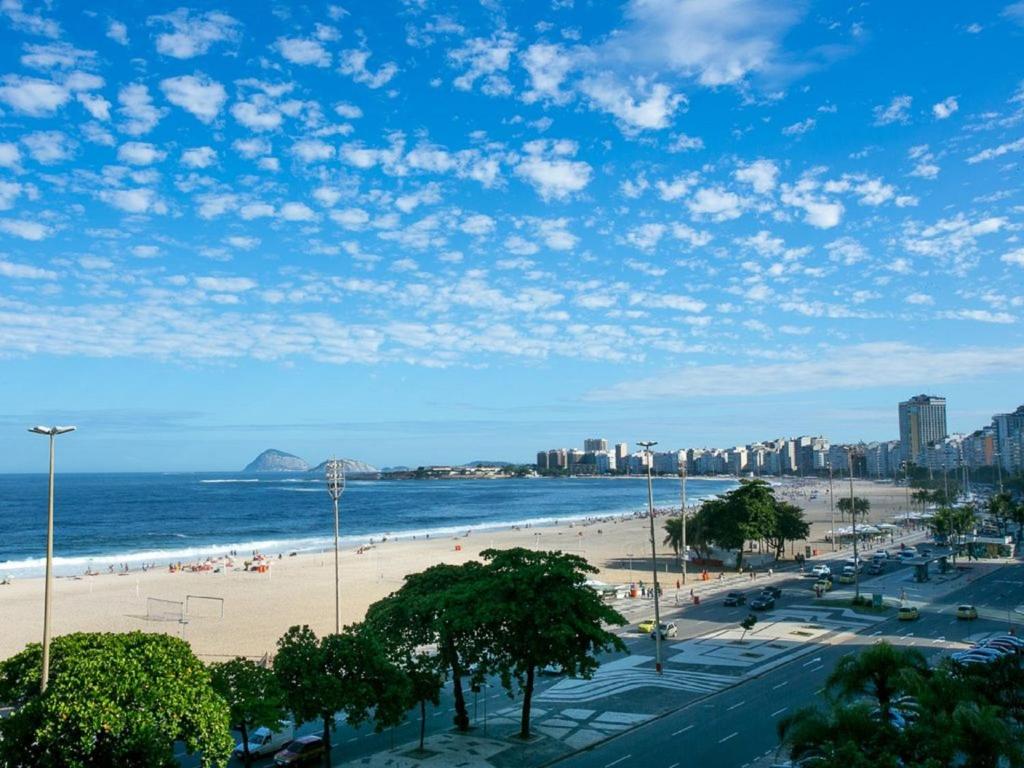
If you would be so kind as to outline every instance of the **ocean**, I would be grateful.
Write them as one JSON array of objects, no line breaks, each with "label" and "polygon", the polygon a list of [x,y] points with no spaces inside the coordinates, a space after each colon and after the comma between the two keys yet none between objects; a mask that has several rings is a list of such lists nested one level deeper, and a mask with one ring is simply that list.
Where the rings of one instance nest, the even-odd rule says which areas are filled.
[{"label": "ocean", "polygon": [[[69,576],[125,563],[134,569],[144,563],[193,562],[234,549],[246,554],[255,549],[269,554],[319,550],[333,543],[333,510],[323,480],[306,475],[170,474],[63,474],[56,477],[55,530],[55,573]],[[349,481],[341,500],[341,532],[346,545],[366,543],[370,538],[435,535],[582,518],[632,514],[646,510],[646,483],[640,478],[536,478],[532,479]],[[47,476],[41,475],[0,475],[0,577],[38,576],[43,573],[47,500]],[[736,487],[735,480],[693,478],[687,484],[689,505]],[[657,507],[679,507],[679,479],[654,478],[654,499]]]}]

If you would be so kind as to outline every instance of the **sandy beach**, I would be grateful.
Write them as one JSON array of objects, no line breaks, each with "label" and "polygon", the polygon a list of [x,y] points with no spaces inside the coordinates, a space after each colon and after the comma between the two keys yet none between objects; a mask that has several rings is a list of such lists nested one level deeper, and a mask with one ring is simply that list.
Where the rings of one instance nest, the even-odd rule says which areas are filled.
[{"label": "sandy beach", "polygon": [[[53,607],[54,632],[143,630],[185,637],[204,661],[214,661],[238,655],[260,657],[273,651],[277,638],[294,624],[308,624],[319,633],[331,631],[334,624],[333,551],[294,555],[267,551],[270,567],[263,573],[242,570],[242,562],[251,553],[240,553],[231,569],[171,572],[165,566],[143,571],[56,579]],[[343,623],[359,621],[371,603],[400,587],[404,576],[438,563],[459,564],[478,557],[483,549],[520,547],[561,550],[582,555],[601,571],[595,578],[614,585],[650,576],[649,521],[642,518],[607,518],[581,523],[478,532],[469,535],[378,541],[369,547],[343,549],[340,560]],[[0,634],[0,658],[6,658],[42,636],[43,578],[32,578],[0,586],[0,615],[5,629]],[[803,507],[812,531],[808,542],[796,543],[798,553],[806,544],[825,553],[832,547],[823,539],[831,524],[827,480],[783,480],[777,485],[777,496]],[[871,501],[870,522],[886,522],[907,510],[906,489],[886,484],[857,480],[854,493]],[[188,621],[147,619],[148,597],[184,604],[189,595],[223,598],[223,618],[219,601],[189,599]],[[663,520],[657,523],[659,568],[669,568],[671,588],[678,570],[672,552],[661,544]],[[836,498],[849,494],[849,484],[836,482]],[[177,608],[169,605],[168,616]]]}]

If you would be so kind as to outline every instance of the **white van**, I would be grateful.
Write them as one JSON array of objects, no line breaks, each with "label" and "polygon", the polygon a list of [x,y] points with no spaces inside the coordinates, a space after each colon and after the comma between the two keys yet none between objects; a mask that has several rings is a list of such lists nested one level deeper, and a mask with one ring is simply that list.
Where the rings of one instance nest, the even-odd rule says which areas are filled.
[{"label": "white van", "polygon": [[[248,744],[250,754],[254,757],[261,757],[273,754],[282,749],[289,743],[294,740],[294,724],[289,721],[283,720],[278,723],[277,730],[272,731],[266,727],[261,727],[249,734]],[[244,745],[239,741],[235,747],[234,754],[240,758],[244,753]]]}]

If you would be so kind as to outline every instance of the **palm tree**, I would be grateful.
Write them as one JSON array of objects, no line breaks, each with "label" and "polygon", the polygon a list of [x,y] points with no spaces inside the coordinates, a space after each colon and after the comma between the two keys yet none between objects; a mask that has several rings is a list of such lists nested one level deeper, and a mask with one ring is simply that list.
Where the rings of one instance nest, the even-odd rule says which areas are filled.
[{"label": "palm tree", "polygon": [[827,681],[826,689],[841,699],[849,699],[859,696],[866,695],[876,699],[883,722],[888,722],[892,701],[897,695],[911,692],[914,682],[913,674],[924,676],[927,672],[927,663],[922,653],[912,648],[897,648],[886,642],[880,642],[858,654],[841,657]]},{"label": "palm tree", "polygon": [[813,707],[802,709],[782,719],[776,726],[781,744],[788,748],[789,756],[794,765],[822,767],[863,768],[896,765],[896,756],[890,746],[892,740],[892,727],[872,717],[870,704],[863,702],[850,706],[835,707],[826,711]]}]

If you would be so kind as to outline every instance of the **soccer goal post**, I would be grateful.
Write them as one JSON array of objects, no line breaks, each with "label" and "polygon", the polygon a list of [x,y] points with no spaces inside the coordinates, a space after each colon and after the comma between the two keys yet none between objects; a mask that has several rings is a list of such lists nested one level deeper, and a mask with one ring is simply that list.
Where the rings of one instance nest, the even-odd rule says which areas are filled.
[{"label": "soccer goal post", "polygon": [[181,621],[184,617],[184,604],[180,601],[167,600],[158,598],[148,597],[146,618],[151,621]]},{"label": "soccer goal post", "polygon": [[222,619],[224,615],[224,598],[220,597],[196,595],[187,595],[185,603],[185,615],[190,618],[211,619]]}]

